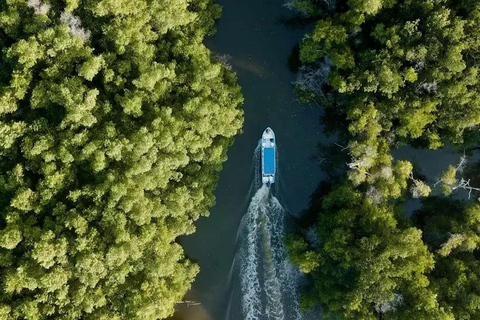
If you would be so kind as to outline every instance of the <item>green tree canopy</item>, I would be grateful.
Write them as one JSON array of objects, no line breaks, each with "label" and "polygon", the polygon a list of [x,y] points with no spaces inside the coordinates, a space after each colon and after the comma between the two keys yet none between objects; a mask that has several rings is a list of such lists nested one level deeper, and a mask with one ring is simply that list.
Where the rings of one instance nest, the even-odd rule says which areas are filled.
[{"label": "green tree canopy", "polygon": [[[479,206],[454,205],[436,200],[439,204],[424,203],[416,229],[397,208],[405,198],[405,191],[409,189],[414,197],[424,197],[430,193],[430,186],[414,177],[412,164],[406,161],[394,161],[389,148],[405,143],[436,149],[447,143],[459,144],[478,143],[478,127],[480,123],[479,51],[480,0],[356,0],[338,1],[292,0],[288,4],[317,20],[312,31],[305,36],[300,45],[300,59],[302,63],[296,85],[300,98],[324,104],[327,115],[336,117],[332,123],[348,126],[348,133],[341,132],[343,151],[348,150],[347,171],[348,182],[344,182],[324,198],[317,227],[319,247],[311,246],[305,237],[292,237],[288,240],[291,259],[302,271],[311,273],[317,292],[304,297],[305,307],[319,301],[332,319],[475,319],[479,317],[478,279],[478,245],[480,241],[478,223]],[[447,194],[461,187],[468,187],[469,182],[456,175],[461,168],[452,166],[440,179],[440,188]]]},{"label": "green tree canopy", "polygon": [[[349,178],[356,184],[365,183],[396,197],[395,185],[386,186],[385,182],[377,181],[379,171],[388,166],[395,175],[402,175],[401,170],[395,170],[395,164],[391,164],[389,146],[397,142],[413,142],[418,146],[425,146],[435,149],[447,142],[461,144],[473,136],[478,136],[478,126],[480,122],[480,93],[477,89],[480,83],[479,67],[480,45],[478,38],[478,26],[480,22],[480,2],[476,0],[455,1],[451,0],[406,1],[388,0],[360,0],[338,1],[310,1],[310,7],[306,6],[306,0],[290,1],[290,6],[296,7],[304,13],[312,15],[318,20],[313,30],[305,36],[300,47],[300,59],[303,63],[296,85],[302,99],[320,101],[335,114],[348,120],[351,139],[349,146],[353,160]],[[422,195],[428,194],[428,189],[421,185]]]},{"label": "green tree canopy", "polygon": [[[377,122],[382,132],[394,132],[399,139],[421,139],[428,142],[430,147],[437,148],[445,141],[462,142],[465,136],[480,123],[480,94],[476,88],[479,83],[478,64],[479,48],[478,33],[480,2],[476,0],[456,1],[452,0],[408,1],[385,0],[371,1],[356,1],[350,0],[344,9],[333,13],[323,12],[313,31],[302,42],[300,57],[304,63],[314,63],[326,57],[332,66],[328,84],[343,97],[334,106],[344,108],[346,114],[364,112],[372,107],[380,113]],[[358,120],[352,119],[356,128]]]},{"label": "green tree canopy", "polygon": [[212,61],[202,41],[220,14],[220,7],[209,0],[174,1],[72,0],[0,0],[0,319],[159,319],[172,315],[174,303],[182,299],[199,268],[185,258],[181,246],[175,242],[177,237],[194,231],[193,221],[207,213],[214,202],[213,194],[218,172],[226,158],[226,148],[242,127],[241,94],[234,75],[217,62]]},{"label": "green tree canopy", "polygon": [[415,213],[414,218],[418,226],[424,229],[424,239],[431,252],[435,253],[436,266],[429,277],[434,288],[438,295],[440,303],[446,308],[451,309],[456,319],[467,320],[480,318],[480,205],[476,203],[470,204],[447,198],[431,197],[424,200],[422,208]]},{"label": "green tree canopy", "polygon": [[422,242],[421,231],[404,223],[397,223],[398,208],[386,201],[377,204],[347,183],[335,187],[323,200],[317,226],[318,245],[314,246],[307,244],[303,238],[293,237],[288,241],[288,248],[293,262],[301,267],[301,271],[311,272],[318,298],[323,306],[327,319],[378,319],[381,315],[383,319],[453,319],[452,315],[439,306],[434,292],[430,289],[427,274],[434,266],[433,256]]}]

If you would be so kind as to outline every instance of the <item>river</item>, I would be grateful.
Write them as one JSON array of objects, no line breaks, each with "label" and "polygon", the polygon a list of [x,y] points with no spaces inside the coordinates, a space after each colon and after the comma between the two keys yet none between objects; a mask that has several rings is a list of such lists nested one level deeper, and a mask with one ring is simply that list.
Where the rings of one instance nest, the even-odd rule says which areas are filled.
[{"label": "river", "polygon": [[[288,58],[307,30],[285,22],[295,15],[283,6],[283,2],[271,0],[218,0],[223,7],[223,14],[217,26],[217,33],[205,42],[215,55],[229,55],[229,62],[236,73],[245,99],[244,107],[245,115],[244,132],[236,138],[234,145],[228,151],[228,160],[220,174],[216,195],[216,205],[212,208],[210,217],[201,219],[196,223],[197,233],[181,238],[186,255],[200,265],[201,270],[185,300],[200,302],[193,306],[178,305],[174,320],[267,320],[274,319],[295,320],[299,319],[289,308],[295,307],[295,301],[280,303],[281,299],[294,299],[282,296],[285,285],[282,281],[282,266],[277,265],[277,273],[272,276],[268,269],[276,254],[278,259],[284,259],[275,224],[265,222],[279,217],[298,216],[308,205],[310,196],[320,181],[327,178],[320,170],[316,156],[318,142],[327,142],[319,121],[321,108],[297,102],[292,86],[295,76],[288,68]],[[411,146],[392,151],[395,158],[413,161],[432,184],[449,164],[456,163],[461,155],[458,150],[447,148],[441,151],[415,150]],[[273,192],[260,188],[254,174],[258,168],[258,142],[264,129],[269,126],[276,132],[279,163],[279,175]],[[419,200],[414,200],[406,204],[406,214],[419,207]],[[273,291],[274,303],[264,303]],[[288,220],[281,220],[279,226],[288,228]],[[480,159],[480,152],[475,152],[475,160]],[[266,238],[271,245],[264,246]],[[252,234],[259,235],[251,241]],[[255,267],[248,269],[249,264]],[[250,245],[256,241],[258,245]]]},{"label": "river", "polygon": [[263,130],[268,126],[276,132],[280,176],[277,180],[275,195],[281,203],[282,209],[277,213],[296,215],[308,205],[309,197],[323,177],[316,160],[316,146],[323,138],[319,118],[321,110],[317,107],[297,102],[292,86],[295,76],[288,68],[288,59],[293,49],[305,33],[305,29],[288,25],[285,21],[292,17],[293,13],[282,5],[282,1],[262,0],[220,0],[223,10],[223,14],[217,26],[217,33],[206,41],[206,45],[216,54],[228,54],[233,70],[237,73],[244,97],[245,122],[242,134],[238,136],[228,153],[228,160],[220,174],[216,195],[216,205],[212,208],[210,217],[201,219],[196,223],[197,232],[180,240],[187,256],[199,264],[201,270],[186,299],[197,301],[202,304],[188,307],[180,305],[174,319],[195,320],[243,320],[242,305],[240,274],[234,263],[240,264],[238,237],[242,219],[249,210],[249,204],[257,189],[252,179],[256,166],[254,153]]}]

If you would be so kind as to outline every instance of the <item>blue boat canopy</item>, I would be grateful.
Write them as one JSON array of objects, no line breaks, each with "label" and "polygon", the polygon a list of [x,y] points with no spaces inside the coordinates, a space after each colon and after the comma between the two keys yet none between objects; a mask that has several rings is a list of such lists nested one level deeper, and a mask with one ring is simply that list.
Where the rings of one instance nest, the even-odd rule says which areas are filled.
[{"label": "blue boat canopy", "polygon": [[275,148],[271,147],[267,148],[264,148],[264,152],[263,159],[264,163],[263,164],[263,168],[264,174],[274,174],[275,172]]}]

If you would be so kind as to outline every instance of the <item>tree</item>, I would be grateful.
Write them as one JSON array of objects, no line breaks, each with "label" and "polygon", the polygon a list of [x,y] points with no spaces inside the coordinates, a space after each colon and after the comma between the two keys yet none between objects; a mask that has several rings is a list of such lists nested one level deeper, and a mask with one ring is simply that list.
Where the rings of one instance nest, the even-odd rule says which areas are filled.
[{"label": "tree", "polygon": [[[317,294],[308,293],[303,300],[306,307],[318,300],[332,319],[475,319],[479,317],[477,267],[478,245],[477,206],[453,208],[447,205],[443,208],[428,207],[426,202],[418,219],[427,219],[413,227],[398,208],[409,190],[414,198],[429,196],[431,189],[427,184],[413,177],[413,165],[406,161],[394,161],[389,148],[408,143],[420,147],[436,149],[447,143],[459,145],[478,142],[478,127],[480,123],[479,56],[478,26],[480,1],[433,0],[429,1],[363,0],[337,1],[333,8],[324,1],[311,0],[309,6],[303,1],[289,1],[290,5],[317,21],[313,30],[306,35],[300,45],[301,71],[296,84],[300,99],[323,103],[327,115],[335,115],[334,124],[347,124],[349,133],[337,129],[342,140],[342,151],[349,150],[345,180],[323,199],[317,227],[320,243],[318,247],[312,246],[303,238],[293,237],[288,240],[291,259],[302,270],[311,274]],[[457,177],[462,166],[451,166],[437,184],[448,194],[459,188],[478,191],[467,179]],[[458,215],[449,219],[448,215],[458,211]],[[312,204],[321,200],[312,199]]]},{"label": "tree", "polygon": [[[477,0],[459,1],[393,1],[387,0],[338,2],[335,10],[327,10],[325,1],[310,1],[321,12],[313,15],[318,20],[313,31],[306,35],[300,46],[300,58],[303,63],[301,70],[308,70],[307,79],[304,72],[300,73],[297,86],[302,98],[308,100],[322,101],[325,107],[338,109],[337,113],[348,119],[350,123],[349,129],[354,143],[366,145],[366,149],[378,154],[378,141],[385,140],[390,145],[396,142],[411,142],[434,149],[441,147],[445,142],[460,144],[476,134],[480,121],[479,92],[475,89],[479,82],[478,62],[479,43],[477,39],[479,17]],[[365,166],[366,174],[375,164],[375,157],[369,166]],[[326,69],[329,73],[328,81],[323,81]],[[351,181],[358,181],[358,175],[354,175]],[[329,61],[327,70],[324,61]],[[371,128],[367,134],[364,128]]]},{"label": "tree", "polygon": [[451,310],[457,320],[477,319],[480,315],[480,294],[479,283],[480,275],[479,271],[480,261],[479,257],[480,235],[480,205],[476,203],[467,203],[447,198],[431,197],[424,200],[421,209],[416,212],[414,216],[417,225],[424,229],[424,238],[431,251],[435,253],[436,267],[429,276],[431,283],[439,298],[440,304]]},{"label": "tree", "polygon": [[160,319],[172,315],[175,302],[180,301],[198,272],[198,267],[185,257],[176,237],[194,232],[193,221],[207,214],[214,201],[213,194],[218,172],[226,158],[226,149],[242,126],[241,94],[233,73],[210,59],[210,52],[201,44],[204,36],[213,31],[213,23],[220,13],[220,7],[208,0],[178,1],[57,0],[0,1],[0,221],[0,314],[2,319]]},{"label": "tree", "polygon": [[386,201],[376,204],[355,189],[347,182],[336,187],[323,199],[321,211],[318,216],[317,231],[319,242],[317,247],[309,246],[303,239],[296,237],[290,238],[288,246],[293,262],[301,267],[302,271],[311,273],[317,294],[317,298],[321,303],[328,318],[335,319],[339,317],[346,319],[377,319],[381,314],[383,319],[406,319],[414,317],[418,319],[453,319],[452,315],[437,304],[434,291],[430,290],[427,274],[434,266],[433,256],[422,242],[420,230],[397,222],[397,207]]}]

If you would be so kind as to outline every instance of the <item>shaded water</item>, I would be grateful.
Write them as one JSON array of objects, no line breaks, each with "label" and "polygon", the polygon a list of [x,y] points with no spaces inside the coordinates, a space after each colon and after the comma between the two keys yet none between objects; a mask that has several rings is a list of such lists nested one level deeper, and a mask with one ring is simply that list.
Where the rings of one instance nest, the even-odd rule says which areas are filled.
[{"label": "shaded water", "polygon": [[[278,226],[289,227],[289,222],[278,223],[274,219],[296,215],[308,205],[310,196],[324,176],[318,166],[316,158],[316,146],[323,138],[322,129],[319,123],[320,108],[298,103],[292,87],[295,76],[288,68],[288,59],[292,51],[305,33],[305,29],[288,27],[284,22],[292,16],[292,12],[283,7],[283,1],[261,0],[217,0],[225,8],[214,37],[205,42],[214,53],[229,55],[231,64],[238,77],[245,100],[244,106],[245,114],[244,132],[238,137],[228,153],[229,158],[220,174],[219,183],[215,193],[217,201],[209,218],[200,219],[196,224],[197,232],[180,240],[188,257],[199,263],[201,270],[186,299],[201,302],[200,306],[180,307],[175,319],[192,320],[202,319],[225,320],[243,320],[247,287],[259,296],[251,295],[252,303],[251,311],[260,308],[260,313],[251,312],[260,319],[271,319],[275,315],[282,316],[286,319],[297,319],[291,312],[292,308],[286,303],[277,301],[294,300],[285,297],[285,280],[275,271],[285,267],[278,262],[283,251],[277,247],[283,243],[279,236],[283,231]],[[276,133],[278,152],[281,159],[279,179],[265,200],[272,210],[261,211],[255,223],[257,235],[255,250],[250,252],[259,255],[257,265],[258,283],[244,280],[243,293],[240,275],[245,275],[247,265],[243,257],[241,240],[248,231],[246,225],[252,211],[251,201],[261,186],[255,185],[255,160],[252,167],[252,156],[265,127],[271,127]],[[271,314],[271,318],[266,317],[267,311]],[[283,256],[283,263],[287,262]]]}]

